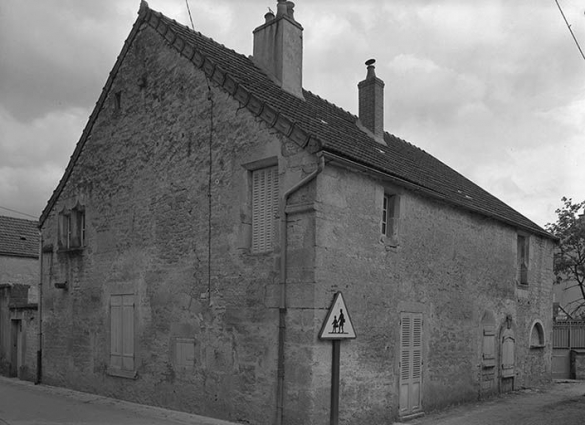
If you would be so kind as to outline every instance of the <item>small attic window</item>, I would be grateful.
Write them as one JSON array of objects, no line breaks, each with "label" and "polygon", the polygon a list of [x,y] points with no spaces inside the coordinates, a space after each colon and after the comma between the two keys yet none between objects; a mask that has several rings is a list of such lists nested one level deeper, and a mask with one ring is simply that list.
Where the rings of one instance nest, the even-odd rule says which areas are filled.
[{"label": "small attic window", "polygon": [[122,91],[116,91],[114,95],[114,110],[117,112],[121,110],[122,102]]}]

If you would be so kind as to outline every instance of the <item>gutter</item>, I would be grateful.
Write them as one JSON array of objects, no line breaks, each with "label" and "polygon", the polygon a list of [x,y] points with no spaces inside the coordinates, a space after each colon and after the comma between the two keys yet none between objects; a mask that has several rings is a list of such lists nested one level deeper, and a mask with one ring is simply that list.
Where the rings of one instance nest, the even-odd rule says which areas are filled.
[{"label": "gutter", "polygon": [[319,164],[317,169],[302,179],[282,194],[280,209],[280,246],[281,250],[280,263],[280,294],[279,317],[278,342],[277,390],[277,412],[276,425],[282,425],[284,422],[284,369],[285,362],[284,349],[286,325],[285,321],[287,308],[286,289],[287,269],[286,270],[287,256],[287,216],[286,209],[288,198],[299,189],[312,181],[323,171],[325,164],[325,158],[321,153],[317,153],[319,160]]},{"label": "gutter", "polygon": [[431,197],[466,210],[495,220],[506,224],[510,226],[551,240],[558,243],[559,239],[555,236],[543,230],[539,230],[503,217],[496,213],[491,212],[478,208],[474,208],[453,199],[448,199],[445,195],[415,183],[376,169],[330,152],[324,152],[324,154],[329,161],[353,170],[364,172],[384,180],[390,181],[409,189],[423,193]]},{"label": "gutter", "polygon": [[42,249],[43,245],[43,237],[41,229],[39,227],[39,268],[38,301],[38,339],[37,362],[37,370],[35,384],[40,384],[42,381],[42,355],[43,333],[42,329],[43,299],[43,253]]}]

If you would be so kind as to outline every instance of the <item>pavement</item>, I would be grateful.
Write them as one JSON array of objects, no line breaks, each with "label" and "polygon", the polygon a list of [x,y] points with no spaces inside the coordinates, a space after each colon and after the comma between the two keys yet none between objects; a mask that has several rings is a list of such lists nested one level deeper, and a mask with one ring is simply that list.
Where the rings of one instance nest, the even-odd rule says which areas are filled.
[{"label": "pavement", "polygon": [[547,425],[555,424],[570,425],[585,425],[585,381],[563,380],[538,388],[524,389],[482,401],[455,406],[442,411],[427,413],[423,417],[407,422],[408,425]]},{"label": "pavement", "polygon": [[[138,425],[237,425],[233,423],[186,413],[132,403],[63,388],[40,385],[15,379],[0,377],[0,425]],[[525,389],[473,403],[460,404],[441,411],[427,413],[422,417],[407,422],[408,425],[546,425],[554,424],[571,425],[585,425],[585,381],[575,381],[567,380],[555,382],[547,386],[531,389]]]}]

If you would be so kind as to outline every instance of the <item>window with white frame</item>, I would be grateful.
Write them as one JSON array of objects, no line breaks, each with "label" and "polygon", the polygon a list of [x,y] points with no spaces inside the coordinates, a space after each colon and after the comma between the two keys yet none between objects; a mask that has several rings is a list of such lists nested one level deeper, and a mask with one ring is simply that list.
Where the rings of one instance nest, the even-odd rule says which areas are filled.
[{"label": "window with white frame", "polygon": [[251,178],[252,194],[251,198],[252,208],[252,232],[251,251],[254,253],[260,253],[272,251],[274,245],[275,225],[275,219],[278,213],[279,195],[278,166],[264,168],[251,171]]},{"label": "window with white frame", "polygon": [[528,284],[529,253],[529,237],[524,235],[519,234],[517,237],[517,278],[519,283],[524,285]]},{"label": "window with white frame", "polygon": [[383,200],[382,211],[381,230],[381,234],[385,237],[387,242],[396,244],[397,242],[399,218],[399,196],[394,194],[384,194]]}]

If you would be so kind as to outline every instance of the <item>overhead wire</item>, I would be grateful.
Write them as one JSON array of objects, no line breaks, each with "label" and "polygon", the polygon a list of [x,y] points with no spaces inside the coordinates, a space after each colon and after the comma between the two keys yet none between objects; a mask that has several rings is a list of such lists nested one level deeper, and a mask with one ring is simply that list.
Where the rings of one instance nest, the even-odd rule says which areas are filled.
[{"label": "overhead wire", "polygon": [[580,53],[584,60],[585,60],[585,55],[571,27],[571,26],[567,20],[563,11],[558,1],[559,0],[555,0],[555,2],[568,28],[577,47]]},{"label": "overhead wire", "polygon": [[185,0],[188,13],[191,24],[192,29],[194,32],[194,26],[190,9],[189,5],[188,0]]},{"label": "overhead wire", "polygon": [[36,219],[38,219],[38,217],[32,215],[19,211],[11,209],[6,207],[0,206],[0,209],[6,210],[11,212],[19,214]]}]

